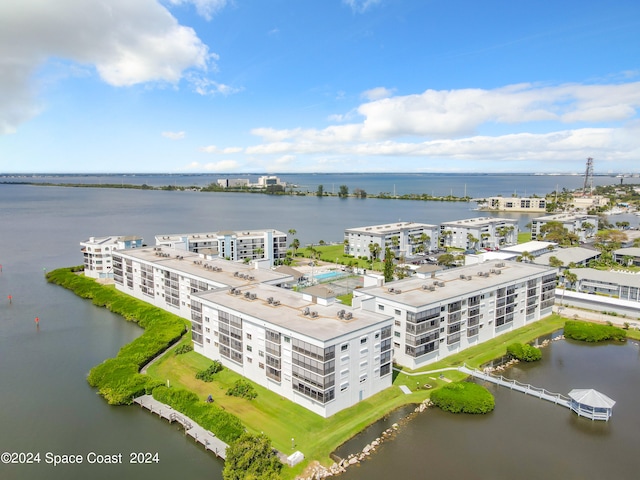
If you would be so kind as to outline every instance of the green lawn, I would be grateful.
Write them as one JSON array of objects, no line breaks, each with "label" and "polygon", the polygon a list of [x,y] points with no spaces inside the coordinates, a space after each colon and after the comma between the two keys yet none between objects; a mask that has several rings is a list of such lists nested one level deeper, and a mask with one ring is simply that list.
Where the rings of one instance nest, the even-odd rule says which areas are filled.
[{"label": "green lawn", "polygon": [[[430,396],[430,392],[448,383],[429,371],[447,367],[463,365],[477,366],[505,354],[507,344],[514,342],[528,342],[537,337],[562,328],[565,320],[557,315],[553,316],[506,334],[443,360],[414,372],[394,372],[393,386],[362,402],[329,418],[325,419],[294,403],[256,384],[257,398],[251,401],[225,395],[225,391],[241,376],[227,369],[217,374],[214,382],[208,383],[195,379],[196,372],[207,367],[212,361],[194,352],[181,355],[168,353],[148,369],[148,374],[164,382],[169,379],[171,386],[185,388],[194,392],[203,400],[210,394],[218,405],[240,418],[248,430],[257,433],[263,432],[272,439],[274,447],[288,455],[297,449],[303,452],[306,460],[294,468],[282,471],[285,478],[291,478],[300,473],[310,460],[317,460],[326,465],[333,463],[329,456],[332,451],[359,432],[391,411],[404,405],[420,403]],[[466,376],[456,371],[445,372],[445,378],[450,381],[461,380]],[[400,390],[399,385],[407,385],[413,393],[406,395]],[[295,438],[295,449],[291,449],[291,438]],[[432,389],[423,389],[424,384],[430,384]],[[190,341],[185,338],[180,344]]]},{"label": "green lawn", "polygon": [[[345,255],[344,252],[344,245],[339,244],[335,245],[312,246],[317,253],[316,257],[323,261],[327,262],[336,263],[342,265],[349,265],[360,268],[372,269],[372,264],[370,260],[365,260]],[[305,263],[304,259],[309,259],[313,252],[304,247],[302,247],[297,250],[293,266],[297,263]],[[380,261],[373,262],[373,270],[382,271],[384,264]]]},{"label": "green lawn", "polygon": [[527,242],[531,241],[531,236],[532,236],[530,232],[519,232],[518,235],[518,244],[526,243]]}]

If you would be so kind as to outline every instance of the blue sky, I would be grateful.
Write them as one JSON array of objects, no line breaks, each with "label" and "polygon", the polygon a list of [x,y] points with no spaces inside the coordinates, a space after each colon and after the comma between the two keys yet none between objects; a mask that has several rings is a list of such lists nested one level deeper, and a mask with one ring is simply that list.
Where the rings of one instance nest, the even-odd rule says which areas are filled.
[{"label": "blue sky", "polygon": [[7,0],[0,3],[0,172],[146,173],[432,172],[583,172],[586,157],[594,157],[595,172],[640,173],[640,3],[635,0],[484,0],[61,0]]}]

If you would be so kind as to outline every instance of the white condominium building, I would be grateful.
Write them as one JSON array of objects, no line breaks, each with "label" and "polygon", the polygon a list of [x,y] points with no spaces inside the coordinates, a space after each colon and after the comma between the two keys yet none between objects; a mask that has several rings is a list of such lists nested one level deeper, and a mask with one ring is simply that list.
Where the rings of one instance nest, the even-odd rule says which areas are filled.
[{"label": "white condominium building", "polygon": [[373,246],[378,250],[377,258],[384,258],[386,248],[390,248],[396,258],[415,255],[419,253],[428,253],[438,248],[439,226],[412,222],[400,222],[396,223],[345,229],[345,253],[357,257],[363,257],[372,258]]},{"label": "white condominium building", "polygon": [[391,342],[393,321],[390,316],[351,308],[340,304],[322,305],[313,303],[310,297],[288,290],[262,284],[252,284],[244,287],[203,293],[192,303],[194,331],[201,324],[202,337],[194,337],[194,349],[209,358],[219,360],[228,368],[324,417],[328,417],[392,386],[392,361]]},{"label": "white condominium building", "polygon": [[87,240],[80,242],[81,250],[83,254],[84,272],[86,276],[99,279],[104,278],[113,278],[113,268],[112,253],[117,250],[131,249],[141,247],[143,241],[142,237],[134,236],[105,236],[103,237],[91,237]]},{"label": "white condominium building", "polygon": [[287,248],[287,234],[276,230],[268,229],[264,230],[238,231],[223,231],[204,233],[192,233],[161,235],[155,235],[156,246],[163,246],[202,254],[212,258],[217,257],[233,261],[242,260],[264,262],[271,266],[278,260],[285,259]]},{"label": "white condominium building", "polygon": [[194,294],[203,291],[227,288],[231,286],[239,288],[248,284],[260,282],[267,284],[282,285],[294,281],[292,276],[240,263],[227,261],[217,258],[208,260],[197,254],[165,247],[148,247],[132,250],[114,252],[114,280],[117,289],[135,297],[188,319],[191,319],[191,299]]},{"label": "white condominium building", "polygon": [[543,197],[502,197],[498,196],[488,198],[480,204],[480,208],[483,209],[501,211],[528,212],[546,212],[547,200]]},{"label": "white condominium building", "polygon": [[442,247],[450,247],[466,249],[493,248],[505,245],[513,245],[517,244],[518,236],[518,223],[517,219],[498,218],[486,217],[480,217],[442,223],[440,226],[440,239]]},{"label": "white condominium building", "polygon": [[583,242],[592,237],[597,233],[598,227],[598,215],[591,215],[575,213],[562,213],[534,218],[531,223],[531,240],[542,240],[543,236],[542,227],[551,222],[555,222],[561,224],[569,233],[573,233],[577,235],[580,242]]},{"label": "white condominium building", "polygon": [[330,416],[392,385],[391,342],[393,319],[388,315],[351,308],[340,304],[320,305],[314,297],[279,287],[293,280],[293,276],[216,258],[209,261],[199,254],[157,246],[119,252],[114,255],[114,278],[117,289],[190,320],[194,349],[209,358],[220,361],[228,368],[324,417]]},{"label": "white condominium building", "polygon": [[535,321],[551,314],[555,298],[556,270],[545,266],[515,262],[486,263],[446,270],[437,273],[430,279],[412,277],[384,285],[354,290],[353,307],[394,316],[393,348],[395,362],[411,369],[416,369]]}]

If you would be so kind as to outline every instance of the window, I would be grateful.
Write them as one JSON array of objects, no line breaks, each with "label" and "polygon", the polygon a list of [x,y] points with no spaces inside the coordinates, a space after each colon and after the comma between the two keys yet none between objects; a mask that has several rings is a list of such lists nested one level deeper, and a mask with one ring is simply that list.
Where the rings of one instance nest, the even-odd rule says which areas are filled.
[{"label": "window", "polygon": [[401,333],[397,331],[395,333],[394,331],[394,336],[398,338],[402,337],[401,336]]},{"label": "window", "polygon": [[367,378],[367,375],[365,374],[363,375],[361,375],[359,379],[360,383],[362,383],[366,382]]},{"label": "window", "polygon": [[209,343],[210,345],[210,339],[208,338],[206,338],[206,343]]},{"label": "window", "polygon": [[399,309],[395,309],[394,311],[395,315],[401,315],[401,311]]},{"label": "window", "polygon": [[264,369],[264,363],[260,362],[259,363],[259,367],[260,369]]},{"label": "window", "polygon": [[290,343],[290,337],[284,336],[283,336],[285,343]]},{"label": "window", "polygon": [[252,363],[252,358],[250,357],[246,357],[247,361],[247,363]]},{"label": "window", "polygon": [[383,311],[384,311],[384,305],[379,304],[378,306],[378,310]]},{"label": "window", "polygon": [[348,351],[349,348],[349,344],[343,344],[341,347],[341,351],[343,352]]},{"label": "window", "polygon": [[340,391],[343,392],[347,390],[349,386],[349,383],[343,383],[342,385],[341,383]]},{"label": "window", "polygon": [[252,335],[249,333],[247,333],[246,336],[247,339],[250,340],[252,339]]},{"label": "window", "polygon": [[247,345],[246,347],[248,352],[249,350],[250,352],[252,351],[252,347],[251,345]]},{"label": "window", "polygon": [[367,341],[367,337],[361,337],[360,342],[361,344],[365,344]]},{"label": "window", "polygon": [[210,329],[209,327],[205,327],[205,331],[206,333],[210,333]]}]

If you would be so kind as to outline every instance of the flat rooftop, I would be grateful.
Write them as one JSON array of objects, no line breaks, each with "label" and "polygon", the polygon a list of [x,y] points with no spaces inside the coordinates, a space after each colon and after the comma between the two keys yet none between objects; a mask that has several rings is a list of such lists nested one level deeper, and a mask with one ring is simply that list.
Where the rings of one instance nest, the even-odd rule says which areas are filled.
[{"label": "flat rooftop", "polygon": [[504,223],[510,223],[517,224],[517,220],[515,219],[495,217],[478,217],[474,218],[443,222],[442,225],[453,226],[463,226],[461,227],[480,226],[489,224]]},{"label": "flat rooftop", "polygon": [[386,300],[400,303],[416,308],[436,303],[445,303],[456,297],[473,295],[474,293],[489,289],[494,289],[502,285],[517,283],[545,273],[554,273],[555,269],[539,265],[507,261],[488,262],[449,269],[438,273],[432,278],[427,279],[412,277],[378,286],[361,288],[353,293],[357,295],[372,295]]},{"label": "flat rooftop", "polygon": [[239,238],[245,237],[250,238],[264,235],[265,233],[270,232],[276,235],[287,235],[283,232],[272,229],[264,229],[262,230],[250,230],[228,231],[226,230],[210,232],[181,233],[177,234],[164,234],[155,236],[156,243],[164,241],[181,241],[186,237],[189,241],[205,240],[209,239],[210,240],[218,239],[225,236],[236,236]]},{"label": "flat rooftop", "polygon": [[576,213],[561,213],[557,214],[549,215],[533,218],[534,221],[561,221],[559,222],[568,221],[573,221],[575,220],[591,218],[591,219],[596,218],[597,220],[597,215],[591,215]]},{"label": "flat rooftop", "polygon": [[[260,323],[268,323],[279,327],[284,330],[294,332],[325,342],[372,326],[382,322],[391,325],[392,317],[359,309],[355,310],[348,306],[336,303],[328,305],[315,304],[310,300],[306,300],[301,293],[265,284],[250,284],[231,293],[231,289],[202,292],[196,295],[203,303],[208,302],[228,308],[255,319]],[[352,318],[339,318],[338,313],[342,311],[349,314]]]},{"label": "flat rooftop", "polygon": [[521,254],[525,252],[529,252],[529,253],[547,249],[551,246],[556,247],[557,243],[542,241],[531,241],[515,245],[502,247],[501,251],[511,252]]},{"label": "flat rooftop", "polygon": [[348,228],[344,230],[347,232],[353,233],[376,234],[385,234],[395,232],[400,230],[421,229],[433,229],[438,228],[436,225],[412,222],[396,222],[398,223],[393,223],[378,225],[360,227]]},{"label": "flat rooftop", "polygon": [[160,267],[211,281],[222,286],[241,287],[253,283],[271,283],[275,284],[293,281],[293,276],[267,269],[257,269],[252,265],[230,261],[218,258],[207,260],[197,254],[183,250],[178,250],[162,246],[164,247],[150,247],[122,250],[117,253],[130,258],[151,263]]}]

